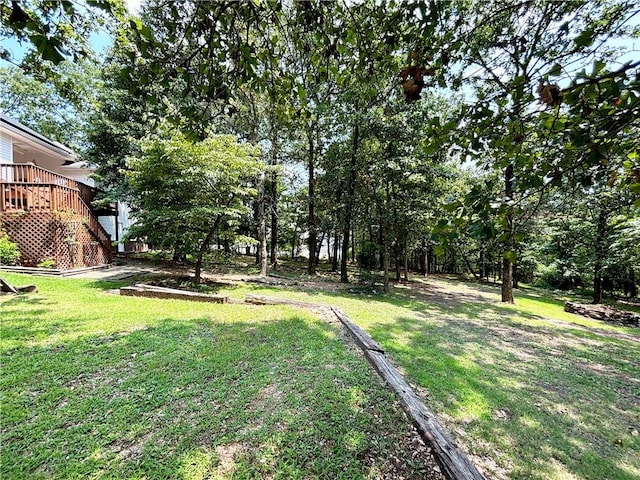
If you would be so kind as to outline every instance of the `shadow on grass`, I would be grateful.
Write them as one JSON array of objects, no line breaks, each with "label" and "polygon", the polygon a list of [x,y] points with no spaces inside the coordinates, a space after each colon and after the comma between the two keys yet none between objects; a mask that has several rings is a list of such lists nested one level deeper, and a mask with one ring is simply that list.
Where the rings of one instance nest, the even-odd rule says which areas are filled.
[{"label": "shadow on grass", "polygon": [[[360,312],[364,326],[415,383],[429,392],[427,403],[447,418],[449,426],[489,471],[489,477],[542,479],[553,478],[636,479],[640,470],[640,440],[631,434],[640,417],[640,390],[636,375],[640,368],[640,344],[633,335],[589,330],[573,324],[542,323],[546,317],[492,301],[479,293],[441,295],[443,289],[395,292],[386,296],[367,293],[355,294],[348,291],[316,292],[298,288],[312,299],[349,306],[356,312],[361,308],[347,301],[362,300],[368,313]],[[523,290],[518,297],[547,305],[562,306],[562,301]],[[389,309],[385,305],[401,308],[406,311]],[[269,289],[276,297],[280,289]],[[499,293],[485,286],[492,293]]]},{"label": "shadow on grass", "polygon": [[430,392],[429,402],[435,402],[436,411],[448,413],[450,423],[477,457],[492,456],[501,467],[512,465],[508,477],[541,479],[552,478],[633,479],[640,465],[640,441],[629,433],[629,425],[635,425],[640,414],[640,393],[637,383],[639,347],[630,342],[613,344],[537,328],[531,329],[503,317],[493,321],[449,318],[437,322],[402,317],[376,323],[369,332],[406,371],[413,380]]},{"label": "shadow on grass", "polygon": [[[408,426],[404,417],[393,405],[392,395],[380,384],[362,359],[347,350],[332,326],[301,317],[289,316],[252,322],[204,319],[178,320],[168,317],[144,330],[89,336],[43,346],[26,344],[3,353],[2,446],[0,472],[3,478],[182,478],[218,476],[240,478],[362,478],[377,472],[397,473],[390,458],[404,459],[404,478],[422,478],[419,465],[407,466],[413,459],[405,448]],[[35,323],[44,315],[31,310]],[[50,330],[62,327],[52,323]]]}]

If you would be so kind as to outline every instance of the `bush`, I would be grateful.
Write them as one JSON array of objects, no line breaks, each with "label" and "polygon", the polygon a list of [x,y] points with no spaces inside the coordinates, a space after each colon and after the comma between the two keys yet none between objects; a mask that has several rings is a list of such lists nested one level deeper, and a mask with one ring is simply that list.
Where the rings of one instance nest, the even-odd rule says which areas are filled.
[{"label": "bush", "polygon": [[539,266],[532,254],[525,254],[518,261],[517,266],[517,270],[518,280],[526,283],[530,283],[534,281],[535,274]]},{"label": "bush", "polygon": [[374,269],[378,267],[378,258],[380,251],[380,247],[376,243],[365,241],[360,245],[360,249],[357,253],[357,258],[358,266],[363,269]]},{"label": "bush", "polygon": [[539,264],[537,272],[539,278],[535,284],[542,287],[564,290],[571,290],[576,288],[582,286],[582,278],[576,266],[569,262],[564,262],[557,260],[547,266]]},{"label": "bush", "polygon": [[16,265],[18,262],[21,255],[19,251],[18,246],[14,243],[10,241],[8,235],[5,233],[0,232],[0,265]]},{"label": "bush", "polygon": [[51,269],[56,267],[56,261],[52,259],[41,260],[37,265],[37,267],[42,268],[49,268]]}]

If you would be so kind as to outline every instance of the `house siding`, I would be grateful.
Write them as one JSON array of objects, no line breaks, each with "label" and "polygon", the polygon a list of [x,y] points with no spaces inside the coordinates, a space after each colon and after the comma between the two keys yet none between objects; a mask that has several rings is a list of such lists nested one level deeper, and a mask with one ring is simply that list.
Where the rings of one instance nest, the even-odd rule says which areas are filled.
[{"label": "house siding", "polygon": [[0,131],[0,163],[13,163],[13,146],[12,137],[3,131]]}]

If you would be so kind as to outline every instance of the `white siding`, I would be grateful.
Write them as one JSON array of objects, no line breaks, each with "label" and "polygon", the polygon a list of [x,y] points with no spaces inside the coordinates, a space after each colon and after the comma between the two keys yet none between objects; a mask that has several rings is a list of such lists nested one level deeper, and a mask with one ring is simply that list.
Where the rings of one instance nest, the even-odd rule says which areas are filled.
[{"label": "white siding", "polygon": [[[120,241],[126,235],[129,229],[133,222],[130,216],[130,208],[123,202],[118,202],[118,229],[120,233]],[[120,243],[118,246],[118,252],[125,252],[124,244]]]},{"label": "white siding", "polygon": [[97,218],[99,222],[110,235],[113,242],[118,241],[117,250],[120,253],[125,252],[125,246],[123,240],[124,237],[133,223],[133,219],[131,217],[130,209],[124,202],[117,202],[117,209],[118,213],[117,217],[113,216],[101,216]]},{"label": "white siding", "polygon": [[99,222],[108,234],[110,234],[112,242],[115,242],[117,238],[116,231],[116,218],[113,216],[99,216],[98,219]]},{"label": "white siding", "polygon": [[2,131],[0,134],[0,163],[13,163],[13,148],[12,137]]}]

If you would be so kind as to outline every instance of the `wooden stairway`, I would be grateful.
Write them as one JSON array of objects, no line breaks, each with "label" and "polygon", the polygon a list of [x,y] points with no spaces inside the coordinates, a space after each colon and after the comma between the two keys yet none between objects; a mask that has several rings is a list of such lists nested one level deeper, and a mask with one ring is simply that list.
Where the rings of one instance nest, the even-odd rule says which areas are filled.
[{"label": "wooden stairway", "polygon": [[89,206],[94,194],[95,190],[88,186],[69,178],[30,164],[0,164],[0,212],[23,211],[49,211],[70,212],[81,217],[88,231],[107,251],[111,252],[111,240],[110,236],[101,225]]}]

